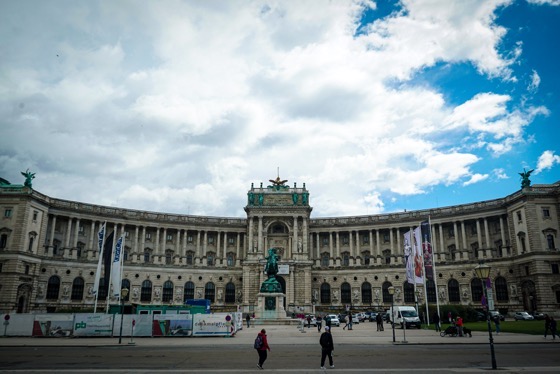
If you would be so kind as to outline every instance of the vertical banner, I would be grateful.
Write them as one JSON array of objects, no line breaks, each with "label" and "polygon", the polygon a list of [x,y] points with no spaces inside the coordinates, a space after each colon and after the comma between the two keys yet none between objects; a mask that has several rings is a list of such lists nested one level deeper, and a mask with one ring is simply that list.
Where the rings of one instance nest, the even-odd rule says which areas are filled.
[{"label": "vertical banner", "polygon": [[120,236],[116,243],[114,252],[113,261],[111,269],[111,280],[113,291],[113,296],[120,298],[121,288],[121,281],[122,273],[121,275],[122,265],[121,267],[122,259],[123,236]]},{"label": "vertical banner", "polygon": [[411,237],[412,231],[409,231],[404,234],[404,255],[406,271],[406,279],[409,284],[414,284],[414,274],[413,249],[411,243]]},{"label": "vertical banner", "polygon": [[99,256],[97,268],[95,278],[93,290],[93,294],[97,296],[95,297],[97,298],[100,280],[101,271],[103,256],[102,256],[104,244],[106,224],[105,222],[101,227],[98,233],[98,256]]},{"label": "vertical banner", "polygon": [[424,284],[423,269],[423,256],[421,242],[421,228],[417,227],[413,232],[412,244],[414,260],[414,280],[416,284]]},{"label": "vertical banner", "polygon": [[433,254],[431,241],[429,221],[421,222],[422,247],[424,266],[424,274],[427,280],[433,280]]}]

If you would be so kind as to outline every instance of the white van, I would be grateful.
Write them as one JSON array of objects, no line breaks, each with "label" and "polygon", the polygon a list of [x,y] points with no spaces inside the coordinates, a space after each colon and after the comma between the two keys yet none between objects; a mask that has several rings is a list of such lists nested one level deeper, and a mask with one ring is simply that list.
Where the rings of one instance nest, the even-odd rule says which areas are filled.
[{"label": "white van", "polygon": [[394,308],[390,310],[391,319],[395,324],[400,325],[403,329],[405,322],[407,329],[412,327],[421,328],[421,322],[417,312],[415,308],[410,306],[394,306]]}]

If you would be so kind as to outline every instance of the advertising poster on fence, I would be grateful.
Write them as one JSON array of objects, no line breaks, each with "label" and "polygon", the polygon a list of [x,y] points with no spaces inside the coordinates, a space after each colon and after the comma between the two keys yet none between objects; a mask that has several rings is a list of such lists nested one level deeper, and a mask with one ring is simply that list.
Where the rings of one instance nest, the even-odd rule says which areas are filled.
[{"label": "advertising poster on fence", "polygon": [[74,336],[112,336],[113,319],[113,315],[103,314],[75,314],[74,325]]},{"label": "advertising poster on fence", "polygon": [[73,314],[45,314],[43,315],[35,315],[33,326],[32,336],[55,337],[66,337],[72,335],[74,316]]},{"label": "advertising poster on fence", "polygon": [[[197,314],[193,315],[193,336],[223,336],[230,335],[231,317],[231,314],[225,313],[217,313],[215,314]],[[229,315],[230,320],[225,320]]]},{"label": "advertising poster on fence", "polygon": [[192,331],[193,321],[192,319],[193,315],[189,314],[160,314],[158,315],[153,315],[153,336],[192,336]]}]

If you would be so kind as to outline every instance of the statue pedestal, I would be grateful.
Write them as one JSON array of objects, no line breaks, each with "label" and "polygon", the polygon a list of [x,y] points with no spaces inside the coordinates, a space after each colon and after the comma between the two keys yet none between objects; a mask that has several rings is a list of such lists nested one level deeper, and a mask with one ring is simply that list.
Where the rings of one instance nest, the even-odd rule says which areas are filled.
[{"label": "statue pedestal", "polygon": [[257,307],[255,313],[255,317],[260,323],[267,324],[291,324],[297,321],[287,317],[285,309],[283,305],[285,296],[283,293],[259,293],[257,296]]}]

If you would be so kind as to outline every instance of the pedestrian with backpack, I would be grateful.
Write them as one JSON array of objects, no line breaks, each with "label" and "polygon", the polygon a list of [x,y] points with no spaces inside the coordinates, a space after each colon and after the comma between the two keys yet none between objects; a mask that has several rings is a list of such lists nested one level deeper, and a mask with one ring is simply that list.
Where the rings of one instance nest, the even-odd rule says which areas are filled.
[{"label": "pedestrian with backpack", "polygon": [[257,336],[254,343],[254,347],[257,351],[259,357],[259,361],[257,365],[258,369],[263,369],[263,365],[267,358],[267,351],[270,351],[270,348],[268,344],[267,339],[266,330],[262,329],[260,333]]},{"label": "pedestrian with backpack", "polygon": [[321,369],[325,369],[324,365],[327,356],[329,359],[330,368],[334,368],[334,364],[332,354],[333,349],[334,351],[334,344],[332,336],[330,332],[330,328],[326,325],[324,331],[321,335],[319,343],[320,343],[322,349],[321,358]]}]

